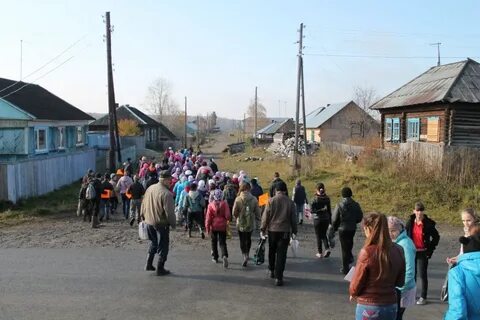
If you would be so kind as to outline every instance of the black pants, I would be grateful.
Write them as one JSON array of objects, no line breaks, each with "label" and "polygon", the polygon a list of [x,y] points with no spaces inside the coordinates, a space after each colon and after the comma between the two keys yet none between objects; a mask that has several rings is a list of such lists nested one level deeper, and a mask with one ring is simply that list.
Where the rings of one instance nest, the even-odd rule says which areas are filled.
[{"label": "black pants", "polygon": [[249,254],[251,247],[251,238],[252,232],[244,232],[238,231],[240,242],[240,246],[242,254]]},{"label": "black pants", "polygon": [[397,316],[396,320],[401,320],[403,319],[403,315],[405,311],[405,308],[403,308],[399,305],[401,305],[401,291],[397,289],[395,289],[397,297]]},{"label": "black pants", "polygon": [[211,234],[212,255],[213,259],[219,259],[217,243],[219,242],[220,247],[221,251],[222,257],[228,257],[228,254],[226,240],[226,231],[212,231]]},{"label": "black pants", "polygon": [[286,232],[268,232],[269,252],[269,270],[274,272],[275,278],[283,280],[283,274],[285,267],[288,247],[290,239],[290,233]]},{"label": "black pants", "polygon": [[194,221],[196,223],[202,232],[203,232],[204,228],[204,225],[203,212],[188,212],[188,226],[189,230],[192,230]]},{"label": "black pants", "polygon": [[317,241],[318,254],[323,252],[322,247],[322,242],[325,247],[326,251],[330,249],[329,244],[326,233],[329,225],[329,221],[328,220],[324,220],[314,219],[314,228]]},{"label": "black pants", "polygon": [[353,256],[352,252],[353,246],[353,239],[355,235],[356,230],[340,230],[339,233],[339,237],[341,245],[342,253],[342,261],[343,273],[346,274],[349,272],[349,267],[350,263],[353,263]]},{"label": "black pants", "polygon": [[425,299],[427,298],[428,286],[428,277],[427,273],[428,263],[428,259],[426,255],[426,251],[417,251],[416,253],[416,257],[415,261],[416,265],[415,274],[415,280],[417,280],[417,274],[419,275],[421,282],[420,280],[421,286],[421,297]]},{"label": "black pants", "polygon": [[159,259],[166,263],[169,250],[169,226],[159,226],[147,225],[148,236],[151,242],[148,253],[151,255],[159,254]]}]

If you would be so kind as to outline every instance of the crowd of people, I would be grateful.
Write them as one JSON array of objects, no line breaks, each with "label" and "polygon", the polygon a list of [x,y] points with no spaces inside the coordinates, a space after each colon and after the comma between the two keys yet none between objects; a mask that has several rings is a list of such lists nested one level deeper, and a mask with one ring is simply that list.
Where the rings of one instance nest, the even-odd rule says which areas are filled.
[{"label": "crowd of people", "polygon": [[[220,171],[214,159],[206,159],[201,152],[194,153],[191,149],[173,150],[169,147],[160,163],[141,157],[136,168],[129,158],[116,173],[101,175],[90,170],[83,179],[79,197],[78,214],[91,223],[92,228],[97,228],[102,221],[108,221],[121,201],[123,216],[131,225],[145,223],[150,242],[145,269],[161,276],[171,273],[165,268],[169,249],[169,232],[178,225],[183,226],[189,239],[197,229],[202,239],[209,235],[211,242],[211,258],[214,263],[222,262],[224,268],[229,268],[227,242],[234,224],[237,230],[242,257],[242,266],[246,268],[250,260],[253,231],[260,230],[260,238],[268,242],[268,270],[276,286],[282,286],[289,243],[296,238],[298,226],[306,217],[313,220],[317,251],[314,256],[320,259],[329,258],[337,235],[340,243],[342,264],[339,271],[345,275],[353,273],[350,284],[350,300],[357,303],[355,319],[402,319],[405,311],[410,305],[427,305],[428,279],[428,263],[441,239],[434,220],[426,215],[424,203],[416,202],[406,223],[397,217],[376,213],[364,214],[359,203],[353,200],[353,191],[348,187],[341,189],[341,199],[333,209],[324,184],[320,182],[316,185],[313,197],[309,200],[301,180],[297,180],[290,198],[286,184],[275,171],[269,187],[265,192],[256,178],[252,178],[244,171],[233,173]],[[461,214],[465,234],[460,239],[460,253],[446,260],[451,269],[448,274],[448,309],[444,319],[480,319],[480,303],[477,296],[480,291],[480,235],[479,218],[473,209],[465,209]],[[355,264],[352,251],[357,227],[360,222],[366,239]],[[156,267],[153,262],[156,254],[160,255]],[[417,285],[421,291],[417,300]]]}]

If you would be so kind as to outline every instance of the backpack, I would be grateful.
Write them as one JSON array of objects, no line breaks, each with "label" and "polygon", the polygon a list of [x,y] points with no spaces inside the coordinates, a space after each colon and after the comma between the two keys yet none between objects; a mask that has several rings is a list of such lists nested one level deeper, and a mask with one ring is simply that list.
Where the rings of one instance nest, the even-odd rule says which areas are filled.
[{"label": "backpack", "polygon": [[202,201],[203,197],[199,192],[195,199],[194,199],[189,195],[188,194],[190,205],[190,211],[193,212],[199,212],[203,211]]},{"label": "backpack", "polygon": [[92,200],[96,198],[96,193],[95,188],[93,184],[94,183],[89,183],[86,190],[85,198],[88,200]]},{"label": "backpack", "polygon": [[230,207],[232,207],[235,201],[237,195],[234,187],[232,186],[228,186],[226,189],[225,195],[225,199]]},{"label": "backpack", "polygon": [[238,226],[240,231],[243,232],[247,231],[247,232],[252,230],[253,226],[252,225],[252,217],[251,219],[252,212],[252,208],[250,208],[249,204],[246,203],[246,201],[242,201],[244,205],[243,207],[243,211],[240,215],[238,219]]}]

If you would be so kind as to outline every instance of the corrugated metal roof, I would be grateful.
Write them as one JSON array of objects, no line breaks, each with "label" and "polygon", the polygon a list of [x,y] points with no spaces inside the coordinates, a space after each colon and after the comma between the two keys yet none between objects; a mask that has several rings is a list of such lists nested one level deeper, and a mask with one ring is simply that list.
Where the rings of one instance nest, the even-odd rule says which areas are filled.
[{"label": "corrugated metal roof", "polygon": [[274,134],[286,123],[291,120],[293,120],[290,118],[285,118],[284,120],[277,122],[278,121],[274,121],[263,128],[257,131],[257,134]]},{"label": "corrugated metal roof", "polygon": [[395,91],[372,105],[371,109],[381,109],[399,107],[445,101],[446,102],[455,102],[480,103],[480,64],[473,60],[469,59],[467,60],[443,65],[431,68]]},{"label": "corrugated metal roof", "polygon": [[324,107],[320,107],[314,110],[307,115],[306,116],[306,128],[317,128],[327,121],[345,107],[351,103],[355,103],[352,101],[345,102],[330,104]]}]

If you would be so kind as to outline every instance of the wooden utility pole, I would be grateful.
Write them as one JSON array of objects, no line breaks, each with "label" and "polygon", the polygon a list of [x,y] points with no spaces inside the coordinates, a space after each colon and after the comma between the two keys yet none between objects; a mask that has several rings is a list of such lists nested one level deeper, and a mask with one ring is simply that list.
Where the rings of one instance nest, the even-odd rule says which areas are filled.
[{"label": "wooden utility pole", "polygon": [[299,169],[298,152],[299,154],[299,126],[300,98],[301,92],[302,70],[302,58],[303,52],[302,54],[303,46],[303,30],[304,26],[301,22],[299,33],[299,40],[298,42],[299,46],[298,59],[297,82],[296,106],[295,129],[295,139],[293,161],[294,169],[297,170]]},{"label": "wooden utility pole", "polygon": [[199,115],[197,115],[197,121],[196,119],[197,125],[197,148],[199,148],[200,144],[200,123],[199,119],[200,119]]},{"label": "wooden utility pole", "polygon": [[111,33],[110,16],[110,12],[106,12],[106,36],[107,58],[107,70],[108,92],[108,99],[109,121],[109,134],[110,138],[109,161],[109,168],[111,172],[115,172],[116,165],[115,152],[115,129],[116,125],[115,120],[115,101],[113,83],[112,57],[111,54]]},{"label": "wooden utility pole", "polygon": [[[115,131],[116,146],[117,150],[118,162],[122,164],[121,148],[119,132],[116,109],[120,106],[119,105],[118,103],[115,103],[115,107],[113,109],[113,119]],[[115,95],[114,97],[114,102],[115,100]],[[113,77],[112,80],[113,82]]]},{"label": "wooden utility pole", "polygon": [[304,78],[303,59],[302,57],[301,64],[302,62],[301,69],[301,84],[302,82],[301,88],[302,104],[303,124],[303,138],[305,150],[305,155],[308,155],[307,145],[306,128],[306,120],[305,101],[305,95]]},{"label": "wooden utility pole", "polygon": [[254,145],[256,148],[257,144],[257,129],[258,131],[257,124],[257,104],[258,100],[257,93],[257,87],[255,87],[255,94],[254,111]]},{"label": "wooden utility pole", "polygon": [[188,148],[187,143],[187,111],[187,98],[185,95],[185,103],[184,126],[184,137],[185,135],[184,145],[185,149]]},{"label": "wooden utility pole", "polygon": [[437,66],[440,66],[441,65],[440,56],[440,45],[443,43],[438,42],[436,43],[429,44],[433,46],[437,46]]}]

